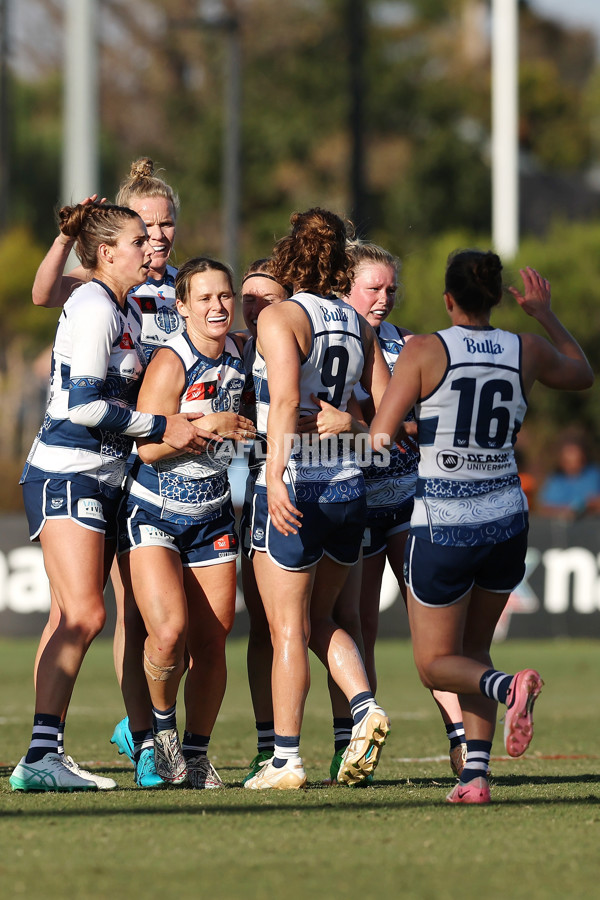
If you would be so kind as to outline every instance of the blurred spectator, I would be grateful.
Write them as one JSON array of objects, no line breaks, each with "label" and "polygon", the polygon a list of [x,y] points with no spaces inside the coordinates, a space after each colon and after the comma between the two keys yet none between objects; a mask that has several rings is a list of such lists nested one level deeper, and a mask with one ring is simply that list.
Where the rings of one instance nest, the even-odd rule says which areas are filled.
[{"label": "blurred spectator", "polygon": [[561,441],[558,452],[557,469],[541,486],[538,497],[538,514],[571,520],[587,514],[595,514],[600,512],[600,467],[590,461],[585,441],[581,436],[566,435]]}]

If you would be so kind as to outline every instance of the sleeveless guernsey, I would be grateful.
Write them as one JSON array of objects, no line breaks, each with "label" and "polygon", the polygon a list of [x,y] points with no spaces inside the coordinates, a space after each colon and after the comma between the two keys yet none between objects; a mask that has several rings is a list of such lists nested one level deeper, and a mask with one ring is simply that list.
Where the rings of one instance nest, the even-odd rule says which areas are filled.
[{"label": "sleeveless guernsey", "polygon": [[[364,367],[364,355],[359,317],[354,309],[342,301],[301,291],[285,303],[295,302],[305,311],[311,324],[312,338],[310,350],[301,366],[300,391],[300,416],[319,412],[311,397],[312,393],[344,412],[354,387],[358,382]],[[309,502],[342,502],[364,495],[364,481],[353,450],[342,440],[320,442],[318,435],[301,435],[297,448],[291,454],[284,477],[285,482],[294,485],[297,499]],[[266,363],[257,351],[253,368],[257,415],[257,432],[261,435],[266,434],[269,403]],[[259,470],[257,480],[259,486],[265,486],[264,464]]]},{"label": "sleeveless guernsey", "polygon": [[[217,517],[230,498],[227,468],[232,456],[232,446],[225,440],[222,445],[216,444],[200,455],[189,453],[147,464],[138,459],[134,463],[126,485],[129,494],[142,506],[154,512],[185,516],[200,519]],[[235,341],[228,335],[222,355],[215,360],[204,356],[193,345],[185,331],[162,346],[178,354],[185,371],[185,385],[179,405],[179,412],[194,412],[205,415],[216,412],[239,411],[244,379],[243,361]]]},{"label": "sleeveless guernsey", "polygon": [[419,471],[411,530],[414,535],[443,545],[468,546],[502,542],[522,531],[527,526],[527,502],[520,485],[513,449],[527,406],[521,378],[521,342],[518,335],[490,327],[454,326],[436,334],[444,346],[447,357],[446,372],[435,389],[415,405],[420,451]]}]

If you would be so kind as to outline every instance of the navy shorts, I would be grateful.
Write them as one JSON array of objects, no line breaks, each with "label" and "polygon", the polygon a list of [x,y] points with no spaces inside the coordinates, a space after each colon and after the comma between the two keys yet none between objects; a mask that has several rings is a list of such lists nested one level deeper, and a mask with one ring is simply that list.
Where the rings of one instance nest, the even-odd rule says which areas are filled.
[{"label": "navy shorts", "polygon": [[297,534],[283,535],[273,526],[268,511],[266,488],[257,487],[252,499],[251,514],[251,551],[266,551],[271,559],[281,568],[292,571],[301,571],[314,566],[325,554],[340,564],[351,566],[358,562],[365,524],[367,508],[365,496],[337,503],[328,502],[324,503],[299,501],[295,499],[292,488],[288,487],[291,501],[298,510],[303,513],[302,525]]},{"label": "navy shorts", "polygon": [[117,512],[122,496],[120,490],[109,497],[101,491],[98,486],[89,485],[64,478],[52,478],[43,480],[31,479],[22,483],[24,505],[28,521],[31,541],[38,540],[46,520],[70,519],[85,528],[104,534],[107,540],[115,540],[117,535]]},{"label": "navy shorts", "polygon": [[524,578],[528,528],[502,543],[464,547],[435,544],[409,534],[405,551],[404,574],[405,580],[415,599],[425,606],[436,607],[450,606],[459,600],[475,586],[487,591],[498,593],[511,593]]},{"label": "navy shorts", "polygon": [[363,558],[368,558],[383,552],[387,547],[387,539],[395,534],[407,531],[410,526],[410,520],[414,504],[412,500],[408,503],[384,516],[373,516],[368,513],[362,546],[363,552]]},{"label": "navy shorts", "polygon": [[208,520],[200,520],[190,521],[189,517],[175,516],[168,518],[135,504],[135,498],[128,497],[122,504],[119,517],[118,554],[123,554],[141,547],[160,546],[179,553],[183,567],[201,567],[221,564],[236,560],[238,551],[238,539],[235,529],[235,518],[231,504],[227,504],[219,515]]}]

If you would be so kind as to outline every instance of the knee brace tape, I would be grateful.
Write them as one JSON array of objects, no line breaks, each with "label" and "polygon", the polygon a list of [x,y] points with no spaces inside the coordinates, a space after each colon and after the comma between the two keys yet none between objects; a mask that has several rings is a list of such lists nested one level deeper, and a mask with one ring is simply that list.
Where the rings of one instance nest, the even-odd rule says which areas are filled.
[{"label": "knee brace tape", "polygon": [[144,651],[143,657],[144,661],[144,670],[149,677],[154,681],[163,682],[169,680],[172,676],[181,666],[177,664],[172,666],[164,667],[153,664]]}]

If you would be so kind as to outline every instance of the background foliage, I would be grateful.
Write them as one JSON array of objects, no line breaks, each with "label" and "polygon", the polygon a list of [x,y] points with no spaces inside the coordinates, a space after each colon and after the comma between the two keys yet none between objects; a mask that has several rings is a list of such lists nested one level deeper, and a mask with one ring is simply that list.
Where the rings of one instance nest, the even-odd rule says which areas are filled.
[{"label": "background foliage", "polygon": [[[440,297],[445,258],[456,246],[490,246],[490,82],[489,3],[482,0],[223,0],[99,0],[101,173],[97,193],[111,198],[137,155],[151,155],[182,199],[175,264],[197,252],[221,256],[222,159],[226,78],[226,43],[223,29],[214,27],[214,10],[238,20],[242,50],[242,127],[241,265],[269,252],[274,240],[286,232],[291,211],[321,204],[354,219],[359,233],[383,244],[403,259],[403,298],[395,318],[417,332],[445,325]],[[595,188],[600,144],[600,72],[592,35],[546,22],[520,2],[521,250],[507,266],[507,280],[518,279],[518,266],[530,263],[552,279],[557,311],[583,342],[597,370],[599,344],[598,263],[600,192]],[[32,308],[29,297],[34,271],[55,233],[54,211],[60,195],[63,30],[64,0],[18,0],[20,28],[9,58],[9,212],[0,241],[0,314],[4,323],[0,354],[0,392],[3,401],[0,458],[17,470],[40,420],[40,383],[24,375],[53,336],[57,314]],[[529,421],[534,445],[544,446],[556,428],[577,419],[600,440],[600,408],[593,390],[580,397],[537,391]],[[351,74],[360,61],[350,53],[350,12],[362,6],[364,16],[362,69],[365,206],[357,222],[352,185]],[[496,322],[523,329],[532,326],[508,299]]]}]

